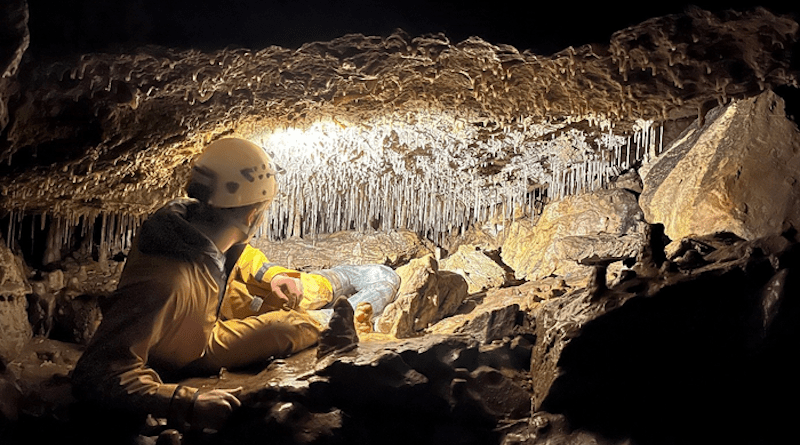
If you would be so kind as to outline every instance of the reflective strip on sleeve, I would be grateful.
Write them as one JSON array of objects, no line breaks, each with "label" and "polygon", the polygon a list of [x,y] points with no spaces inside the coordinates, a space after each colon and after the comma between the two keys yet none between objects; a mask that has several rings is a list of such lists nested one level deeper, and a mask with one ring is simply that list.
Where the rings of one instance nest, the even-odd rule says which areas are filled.
[{"label": "reflective strip on sleeve", "polygon": [[258,281],[262,281],[264,276],[268,270],[268,269],[278,265],[275,263],[264,263],[259,269],[257,273],[255,275],[255,279]]}]

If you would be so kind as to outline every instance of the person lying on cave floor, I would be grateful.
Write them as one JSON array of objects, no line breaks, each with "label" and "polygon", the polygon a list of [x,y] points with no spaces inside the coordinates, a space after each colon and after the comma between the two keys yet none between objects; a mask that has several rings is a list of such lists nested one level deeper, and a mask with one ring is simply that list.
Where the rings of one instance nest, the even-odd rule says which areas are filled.
[{"label": "person lying on cave floor", "polygon": [[[143,417],[167,418],[170,424],[183,429],[218,429],[240,403],[236,395],[240,389],[203,391],[175,383],[163,383],[190,376],[218,374],[223,367],[233,369],[267,362],[272,357],[284,357],[320,343],[320,351],[329,351],[341,345],[342,332],[334,332],[334,320],[342,327],[341,315],[332,315],[333,307],[363,304],[371,304],[373,321],[396,295],[400,281],[394,270],[382,265],[340,266],[305,274],[270,263],[262,252],[247,244],[262,222],[264,212],[276,193],[275,169],[269,156],[258,146],[244,139],[228,138],[212,142],[196,161],[186,189],[188,197],[171,201],[144,222],[132,247],[117,288],[104,309],[102,322],[73,371],[73,392],[78,399],[90,405]],[[353,333],[352,309],[348,308],[350,329]],[[330,319],[331,327],[323,329]]]}]

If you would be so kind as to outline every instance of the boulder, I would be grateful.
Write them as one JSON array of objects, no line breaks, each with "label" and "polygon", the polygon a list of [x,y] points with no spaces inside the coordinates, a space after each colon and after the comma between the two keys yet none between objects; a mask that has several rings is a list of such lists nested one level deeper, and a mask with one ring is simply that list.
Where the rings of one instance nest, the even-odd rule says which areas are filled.
[{"label": "boulder", "polygon": [[639,201],[648,222],[664,224],[666,236],[674,240],[693,235],[703,235],[718,232],[730,232],[748,240],[781,232],[789,224],[800,228],[800,134],[795,124],[785,117],[783,100],[770,90],[758,96],[744,100],[737,100],[709,111],[704,120],[693,122],[663,154],[641,169],[640,173],[644,179],[644,189]]},{"label": "boulder", "polygon": [[432,245],[413,232],[406,230],[397,230],[388,232],[375,232],[363,233],[348,231],[317,235],[311,238],[294,237],[280,242],[272,242],[264,238],[257,238],[252,241],[253,246],[263,251],[269,260],[280,265],[300,270],[308,270],[329,268],[341,264],[383,264],[394,267],[404,264],[412,259],[421,257],[433,252]]},{"label": "boulder", "polygon": [[378,320],[377,327],[380,332],[389,333],[399,338],[409,337],[417,335],[428,326],[444,318],[454,314],[467,296],[467,283],[462,276],[452,272],[439,270],[437,261],[431,255],[427,255],[395,270],[401,278],[401,285],[396,299],[386,307],[383,313]]},{"label": "boulder", "polygon": [[488,343],[508,337],[512,336],[515,329],[519,324],[518,321],[520,313],[519,305],[515,304],[490,310],[482,311],[468,322],[461,328],[455,330],[456,333],[467,334],[483,343]]},{"label": "boulder", "polygon": [[643,185],[642,180],[638,172],[634,169],[630,169],[612,180],[608,188],[617,188],[626,189],[640,195],[643,190]]},{"label": "boulder", "polygon": [[464,277],[468,285],[468,293],[473,294],[489,288],[499,287],[505,283],[506,279],[504,269],[475,246],[471,245],[461,245],[455,253],[439,261],[439,269],[454,272]]},{"label": "boulder", "polygon": [[26,295],[31,293],[31,288],[27,280],[22,259],[15,255],[11,251],[0,237],[0,333],[0,369],[17,355],[32,336],[32,330],[28,318]]},{"label": "boulder", "polygon": [[634,257],[641,245],[644,224],[643,217],[634,193],[623,189],[612,189],[568,197],[546,205],[536,225],[527,220],[518,220],[512,224],[502,247],[501,258],[514,271],[517,279],[535,280],[552,275],[566,276],[585,273],[590,268],[577,264],[581,260],[592,257],[608,257],[619,258]]},{"label": "boulder", "polygon": [[43,281],[48,291],[52,293],[57,293],[61,291],[66,285],[65,277],[63,271],[60,269],[55,269],[54,271],[48,272],[43,273]]},{"label": "boulder", "polygon": [[32,289],[32,294],[28,296],[28,316],[34,334],[40,336],[47,337],[52,329],[54,316],[56,311],[57,297],[54,293],[50,292],[43,281],[35,281],[31,283]]}]

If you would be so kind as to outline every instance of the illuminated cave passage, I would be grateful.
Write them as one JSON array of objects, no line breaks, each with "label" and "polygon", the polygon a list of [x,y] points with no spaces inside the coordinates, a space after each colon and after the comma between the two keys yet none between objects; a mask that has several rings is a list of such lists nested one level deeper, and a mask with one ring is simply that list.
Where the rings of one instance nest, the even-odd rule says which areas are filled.
[{"label": "illuminated cave passage", "polygon": [[412,35],[400,30],[379,37],[355,34],[289,47],[194,49],[142,46],[122,50],[55,55],[36,47],[25,0],[0,6],[8,36],[0,62],[0,259],[4,271],[0,279],[0,443],[29,443],[31,438],[84,443],[88,424],[101,434],[121,416],[87,411],[69,395],[69,373],[98,325],[141,223],[168,201],[181,195],[193,161],[207,143],[225,136],[241,136],[265,148],[279,167],[278,194],[253,244],[276,263],[307,272],[340,264],[382,263],[393,268],[403,280],[398,296],[379,319],[378,332],[362,332],[358,348],[317,361],[312,349],[256,367],[182,381],[203,389],[243,386],[242,407],[219,433],[172,432],[161,418],[130,432],[141,440],[181,440],[185,443],[346,443],[779,443],[798,411],[781,408],[800,395],[793,356],[798,344],[800,137],[797,128],[797,21],[765,10],[711,12],[696,8],[647,20],[613,33],[607,43],[591,43],[544,55],[475,37],[453,42],[445,33]]},{"label": "illuminated cave passage", "polygon": [[[442,35],[412,37],[401,33],[382,38],[348,35],[330,42],[309,43],[296,50],[272,47],[256,51],[231,49],[209,53],[145,47],[126,54],[89,54],[34,69],[23,65],[18,79],[29,79],[31,93],[10,103],[24,112],[5,127],[3,207],[12,212],[5,224],[14,226],[23,213],[63,220],[53,225],[70,230],[80,219],[88,223],[134,217],[118,224],[135,229],[136,222],[179,193],[194,155],[211,139],[233,133],[265,145],[285,170],[265,234],[274,239],[347,230],[408,228],[437,243],[443,234],[464,229],[499,212],[501,220],[534,212],[537,202],[604,187],[617,175],[661,152],[691,120],[720,103],[795,82],[787,64],[794,23],[761,10],[749,14],[720,18],[701,11],[655,19],[614,34],[609,45],[585,45],[544,57],[473,38],[455,44]],[[702,53],[722,54],[719,59],[697,58]],[[761,22],[769,23],[769,34],[761,35]],[[32,110],[50,110],[47,120]],[[57,233],[54,242],[68,237]]]}]

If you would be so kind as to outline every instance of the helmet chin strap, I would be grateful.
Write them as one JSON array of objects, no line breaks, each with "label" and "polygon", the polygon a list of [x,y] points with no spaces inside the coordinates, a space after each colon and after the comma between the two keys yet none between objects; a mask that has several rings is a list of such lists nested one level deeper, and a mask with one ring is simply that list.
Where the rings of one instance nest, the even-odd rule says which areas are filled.
[{"label": "helmet chin strap", "polygon": [[238,220],[232,220],[227,222],[232,226],[238,229],[239,235],[236,240],[236,244],[249,242],[253,237],[258,229],[258,224],[254,224],[251,226],[249,226],[243,222]]},{"label": "helmet chin strap", "polygon": [[257,231],[261,224],[263,220],[265,212],[266,205],[258,209],[259,215],[250,226],[245,222],[238,218],[231,218],[229,221],[230,224],[238,229],[241,233],[244,238],[239,242],[245,243],[250,241]]}]

